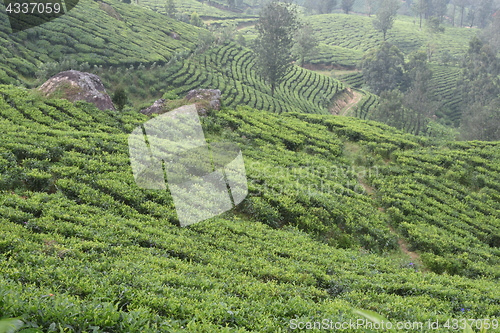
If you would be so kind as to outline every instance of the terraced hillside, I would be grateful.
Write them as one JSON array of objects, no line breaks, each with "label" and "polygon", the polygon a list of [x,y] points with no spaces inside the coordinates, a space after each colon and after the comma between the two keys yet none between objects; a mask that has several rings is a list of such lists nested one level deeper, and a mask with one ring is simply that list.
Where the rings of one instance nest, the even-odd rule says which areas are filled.
[{"label": "terraced hillside", "polygon": [[[373,17],[359,16],[340,14],[315,15],[310,21],[321,44],[320,52],[305,60],[312,63],[333,64],[348,66],[356,66],[367,51],[378,46],[383,40],[382,34],[374,29],[372,23]],[[443,51],[447,51],[453,56],[461,56],[466,50],[468,46],[468,41],[477,33],[472,29],[446,27],[445,33],[432,36],[424,29],[420,31],[410,18],[399,16],[395,22],[393,28],[388,33],[388,41],[396,45],[406,54],[410,53],[426,46],[430,42],[436,45],[435,57],[439,57]]]},{"label": "terraced hillside", "polygon": [[[290,113],[279,115],[247,108],[225,109],[201,120],[209,142],[225,140],[237,143],[242,148],[251,194],[239,207],[215,218],[181,229],[169,191],[141,190],[135,185],[128,157],[127,134],[148,118],[136,113],[103,112],[86,103],[73,104],[63,100],[46,100],[19,88],[0,86],[0,316],[19,317],[26,323],[43,331],[58,329],[73,332],[91,331],[122,332],[170,332],[185,329],[199,332],[234,331],[273,332],[289,330],[290,320],[343,322],[358,319],[353,308],[374,310],[394,322],[481,318],[500,317],[498,201],[499,182],[498,143],[452,143],[437,148],[429,140],[408,135],[384,125],[348,117]],[[425,265],[394,251],[404,237]],[[437,332],[450,331],[442,326]]]},{"label": "terraced hillside", "polygon": [[[221,2],[211,1],[212,5],[209,5],[208,2],[202,2],[194,0],[184,0],[182,1],[176,1],[175,4],[177,12],[181,14],[184,13],[190,16],[194,12],[198,13],[202,19],[232,19],[246,17],[242,10],[230,10],[227,6],[227,2]],[[165,8],[168,2],[167,0],[146,0],[139,2],[139,6],[161,13],[166,13]]]},{"label": "terraced hillside", "polygon": [[167,87],[172,88],[180,97],[192,89],[203,88],[219,89],[222,91],[224,104],[231,107],[238,105],[244,105],[264,110],[280,113],[285,112],[328,113],[328,108],[337,95],[345,89],[344,85],[336,80],[299,67],[295,66],[288,72],[283,81],[272,97],[270,86],[261,80],[258,74],[254,57],[249,49],[241,47],[234,43],[229,44],[216,48],[189,60],[179,62],[172,66],[167,68],[162,82]]},{"label": "terraced hillside", "polygon": [[[328,65],[336,65],[350,67],[356,67],[362,59],[364,54],[371,49],[376,48],[383,40],[382,34],[373,28],[372,21],[374,17],[341,14],[337,13],[328,14],[309,16],[304,19],[313,26],[317,38],[320,43],[318,51],[306,58],[306,63]],[[412,17],[398,16],[393,27],[387,34],[387,40],[401,49],[403,53],[407,54],[420,49],[425,49],[428,43],[435,45],[434,59],[438,58],[446,51],[449,55],[459,58],[467,50],[468,42],[476,33],[475,29],[446,27],[445,32],[441,34],[431,34],[425,29],[419,30],[418,26],[414,25]],[[256,37],[256,31],[252,26],[240,30],[249,41]]]},{"label": "terraced hillside", "polygon": [[[431,64],[431,68],[433,75],[430,84],[430,90],[433,94],[434,99],[440,103],[440,108],[436,115],[440,118],[444,118],[445,123],[450,126],[458,126],[460,121],[461,114],[459,109],[460,95],[457,89],[457,80],[459,79],[460,69],[459,67]],[[362,104],[358,105],[358,111],[352,114],[365,120],[368,114],[370,109],[378,104],[376,101],[377,96],[361,91],[367,96],[365,100],[367,104],[365,105]],[[360,88],[364,85],[363,74],[360,72],[343,75],[337,78],[348,86],[355,88]]]},{"label": "terraced hillside", "polygon": [[461,69],[459,67],[434,65],[431,68],[433,72],[433,76],[431,82],[431,90],[434,94],[435,98],[442,103],[442,112],[436,116],[445,117],[448,122],[447,124],[457,126],[459,125],[461,117],[461,113],[459,109],[459,105],[461,101],[460,93],[457,90],[457,81],[459,77]]},{"label": "terraced hillside", "polygon": [[[86,0],[81,2],[67,14],[49,23],[15,34],[11,34],[4,5],[0,3],[0,83],[15,83],[15,80],[32,79],[43,64],[71,60],[76,64],[74,69],[88,70],[94,66],[126,66],[133,64],[163,63],[169,60],[174,53],[194,49],[199,29],[191,25],[170,19],[161,14],[117,1],[111,0],[106,4]],[[179,39],[173,38],[175,32]]]}]

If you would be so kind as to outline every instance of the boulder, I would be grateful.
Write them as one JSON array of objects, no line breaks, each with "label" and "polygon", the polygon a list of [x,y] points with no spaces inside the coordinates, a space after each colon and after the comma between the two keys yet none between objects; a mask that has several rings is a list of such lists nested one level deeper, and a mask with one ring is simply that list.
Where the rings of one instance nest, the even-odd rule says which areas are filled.
[{"label": "boulder", "polygon": [[[207,116],[208,112],[212,110],[220,110],[221,106],[221,90],[200,89],[198,90],[191,90],[187,95],[182,102],[184,105],[191,104],[195,104],[199,115],[202,116]],[[160,99],[155,101],[151,106],[140,111],[142,113],[149,116],[153,114],[161,114],[170,110],[166,107],[167,103],[167,99]],[[175,108],[180,106],[178,102],[175,106]]]},{"label": "boulder", "polygon": [[221,106],[221,91],[217,89],[216,90],[208,89],[200,89],[196,90],[190,90],[185,99],[186,101],[192,103],[196,103],[197,108],[198,112],[201,116],[206,116],[209,111],[214,110],[220,110]]},{"label": "boulder", "polygon": [[89,73],[73,70],[69,70],[57,74],[45,82],[39,89],[41,91],[47,96],[55,96],[66,99],[72,102],[82,100],[94,104],[98,109],[103,110],[109,109],[115,111],[116,109],[101,80],[97,75]]},{"label": "boulder", "polygon": [[153,114],[159,114],[163,113],[165,105],[166,99],[160,99],[156,101],[149,107],[140,111],[142,113],[148,116],[150,116]]}]

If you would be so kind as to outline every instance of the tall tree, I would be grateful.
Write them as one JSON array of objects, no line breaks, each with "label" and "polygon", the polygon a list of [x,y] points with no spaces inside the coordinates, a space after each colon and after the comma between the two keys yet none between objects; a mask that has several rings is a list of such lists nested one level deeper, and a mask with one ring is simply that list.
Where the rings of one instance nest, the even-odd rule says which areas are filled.
[{"label": "tall tree", "polygon": [[448,4],[450,3],[450,0],[435,0],[433,1],[434,15],[438,17],[441,23],[443,22],[443,18],[446,16],[448,8]]},{"label": "tall tree", "polygon": [[500,9],[494,14],[492,16],[492,21],[482,33],[481,38],[492,48],[494,52],[500,52],[500,34],[498,33],[500,30]]},{"label": "tall tree", "polygon": [[460,9],[460,27],[463,27],[463,22],[465,9],[469,4],[469,0],[455,0],[454,2]]},{"label": "tall tree", "polygon": [[452,16],[452,26],[455,27],[456,10],[456,8],[457,4],[456,4],[455,0],[453,0],[452,5],[453,5]]},{"label": "tall tree", "polygon": [[494,12],[493,7],[493,0],[480,0],[477,11],[477,22],[479,27],[481,28],[485,28],[493,17]]},{"label": "tall tree", "polygon": [[195,10],[191,15],[190,22],[193,25],[200,27],[203,25],[203,22],[199,16],[196,12]]},{"label": "tall tree", "polygon": [[168,0],[166,5],[165,8],[167,16],[168,16],[171,18],[175,18],[177,11],[174,0]]},{"label": "tall tree", "polygon": [[460,123],[460,132],[463,140],[499,141],[500,139],[500,99],[495,100],[490,102],[485,107],[478,104],[474,104],[467,108],[462,115]]},{"label": "tall tree", "polygon": [[343,11],[347,14],[351,11],[353,6],[355,2],[355,0],[342,0],[341,3],[341,7]]},{"label": "tall tree", "polygon": [[427,54],[423,51],[418,51],[409,55],[409,60],[406,66],[407,71],[406,74],[408,80],[409,88],[404,97],[404,105],[412,111],[413,117],[412,123],[415,135],[419,135],[422,128],[435,109],[435,105],[429,93],[429,83],[432,77],[432,72],[429,67],[427,60]]},{"label": "tall tree", "polygon": [[417,0],[414,4],[414,10],[419,16],[419,25],[421,31],[422,29],[422,22],[423,18],[426,14],[428,10],[429,2],[429,0]]},{"label": "tall tree", "polygon": [[366,4],[368,12],[368,15],[370,18],[374,10],[375,5],[377,1],[375,0],[366,0]]},{"label": "tall tree", "polygon": [[399,0],[383,0],[376,14],[376,18],[373,20],[373,24],[374,28],[382,32],[384,41],[386,41],[386,37],[387,31],[391,29],[393,25],[396,14],[399,8]]},{"label": "tall tree", "polygon": [[297,31],[295,35],[295,43],[293,48],[292,53],[296,54],[300,59],[300,66],[304,66],[304,58],[315,51],[319,44],[314,32],[313,28],[309,25],[305,25]]},{"label": "tall tree", "polygon": [[460,90],[462,98],[462,109],[465,110],[470,106],[476,103],[482,106],[489,104],[493,99],[497,99],[500,94],[500,62],[492,48],[477,37],[473,37],[469,43],[469,48],[462,61],[462,71],[458,81],[458,89]]},{"label": "tall tree", "polygon": [[476,18],[478,7],[474,2],[470,2],[469,7],[469,9],[467,15],[467,19],[470,24],[470,28],[472,28],[474,24]]},{"label": "tall tree", "polygon": [[256,26],[258,32],[258,36],[255,41],[254,47],[257,57],[257,61],[260,73],[271,85],[271,95],[274,95],[276,85],[281,81],[291,65],[292,59],[290,51],[293,46],[293,37],[299,26],[299,22],[297,16],[297,10],[295,6],[289,3],[284,2],[272,1],[261,11],[259,20]]},{"label": "tall tree", "polygon": [[383,91],[396,89],[403,85],[405,80],[404,75],[404,55],[397,47],[387,42],[383,42],[379,48],[371,51],[365,55],[362,63],[363,75],[365,81],[373,92],[378,95]]},{"label": "tall tree", "polygon": [[319,0],[320,13],[322,14],[326,14],[330,13],[334,10],[337,5],[337,0],[321,0],[320,2]]}]

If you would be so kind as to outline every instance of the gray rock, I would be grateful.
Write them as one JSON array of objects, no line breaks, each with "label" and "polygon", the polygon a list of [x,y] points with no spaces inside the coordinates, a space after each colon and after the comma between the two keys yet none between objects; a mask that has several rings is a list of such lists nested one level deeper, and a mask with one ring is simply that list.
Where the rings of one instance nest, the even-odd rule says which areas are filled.
[{"label": "gray rock", "polygon": [[[197,90],[191,90],[187,95],[184,100],[186,104],[195,104],[199,115],[202,116],[207,116],[208,112],[212,110],[220,110],[221,106],[221,91],[217,89],[218,90],[202,89]],[[153,114],[161,114],[165,112],[166,99],[160,99],[156,101],[149,107],[140,111],[142,113],[149,116]]]},{"label": "gray rock", "polygon": [[165,99],[160,99],[156,101],[149,107],[140,111],[142,113],[149,116],[153,114],[158,114],[162,113],[163,110],[165,105]]},{"label": "gray rock", "polygon": [[208,89],[200,89],[196,90],[190,90],[186,97],[186,101],[196,103],[197,108],[198,112],[201,116],[206,116],[209,111],[214,110],[220,110],[221,106],[221,91],[217,89],[216,90]]},{"label": "gray rock", "polygon": [[89,73],[73,70],[69,70],[57,74],[45,82],[39,89],[47,96],[53,95],[55,93],[61,93],[61,97],[73,102],[81,100],[94,104],[98,109],[103,110],[109,109],[115,111],[116,109],[101,80],[97,75]]}]

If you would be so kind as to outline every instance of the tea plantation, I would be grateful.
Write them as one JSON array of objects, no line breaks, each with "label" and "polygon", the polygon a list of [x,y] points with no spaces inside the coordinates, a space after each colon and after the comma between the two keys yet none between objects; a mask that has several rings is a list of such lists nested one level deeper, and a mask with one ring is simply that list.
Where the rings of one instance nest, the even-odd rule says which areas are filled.
[{"label": "tea plantation", "polygon": [[[106,4],[90,1],[80,1],[78,5],[66,15],[40,26],[15,34],[11,32],[4,5],[0,3],[0,83],[14,83],[31,82],[37,72],[55,62],[71,61],[74,69],[90,72],[96,66],[121,66],[138,65],[142,63],[166,63],[175,53],[195,49],[199,28],[168,18],[163,15],[125,4],[117,1]],[[173,38],[176,33],[177,39]]]},{"label": "tea plantation", "polygon": [[[310,23],[313,27],[321,44],[320,52],[306,59],[312,63],[333,64],[348,66],[357,66],[366,52],[378,46],[383,40],[382,34],[374,29],[372,23],[373,18],[342,14],[329,14],[325,15],[316,15],[311,18]],[[425,49],[429,43],[435,45],[434,60],[438,59],[445,52],[458,58],[467,50],[468,42],[477,32],[470,29],[447,27],[443,33],[434,34],[423,28],[420,32],[418,25],[414,24],[411,18],[403,16],[398,16],[394,23],[393,29],[388,32],[387,40],[398,47],[403,53],[407,54],[420,49]]]},{"label": "tea plantation", "polygon": [[[352,118],[315,114],[262,112],[249,107],[225,108],[201,120],[209,142],[225,141],[236,142],[242,150],[249,183],[249,197],[232,211],[186,228],[180,228],[170,192],[139,189],[134,182],[128,154],[127,135],[148,118],[132,111],[120,113],[100,111],[88,103],[43,98],[22,88],[3,85],[0,90],[0,317],[18,317],[29,327],[42,331],[85,332],[288,332],[290,320],[343,322],[360,318],[353,309],[373,310],[396,322],[459,319],[492,319],[500,316],[499,165],[498,143],[437,143],[429,139],[408,135],[381,124]],[[413,260],[400,252],[400,239],[404,239],[417,258]],[[219,49],[209,56],[224,58],[224,51]],[[449,332],[446,327],[432,332]]]},{"label": "tea plantation", "polygon": [[163,92],[169,91],[182,97],[191,90],[201,88],[220,89],[222,93],[222,101],[227,106],[245,105],[259,109],[278,113],[287,112],[299,112],[325,114],[329,113],[328,109],[335,99],[345,90],[345,86],[339,81],[293,65],[276,89],[274,96],[271,96],[271,87],[259,76],[254,54],[249,49],[232,42],[208,50],[203,53],[189,58],[171,62],[167,65],[149,69],[145,67],[134,70],[123,70],[119,68],[105,71],[102,75],[103,81],[109,86],[126,85],[135,97],[144,99],[150,96],[154,99],[160,98]]}]

